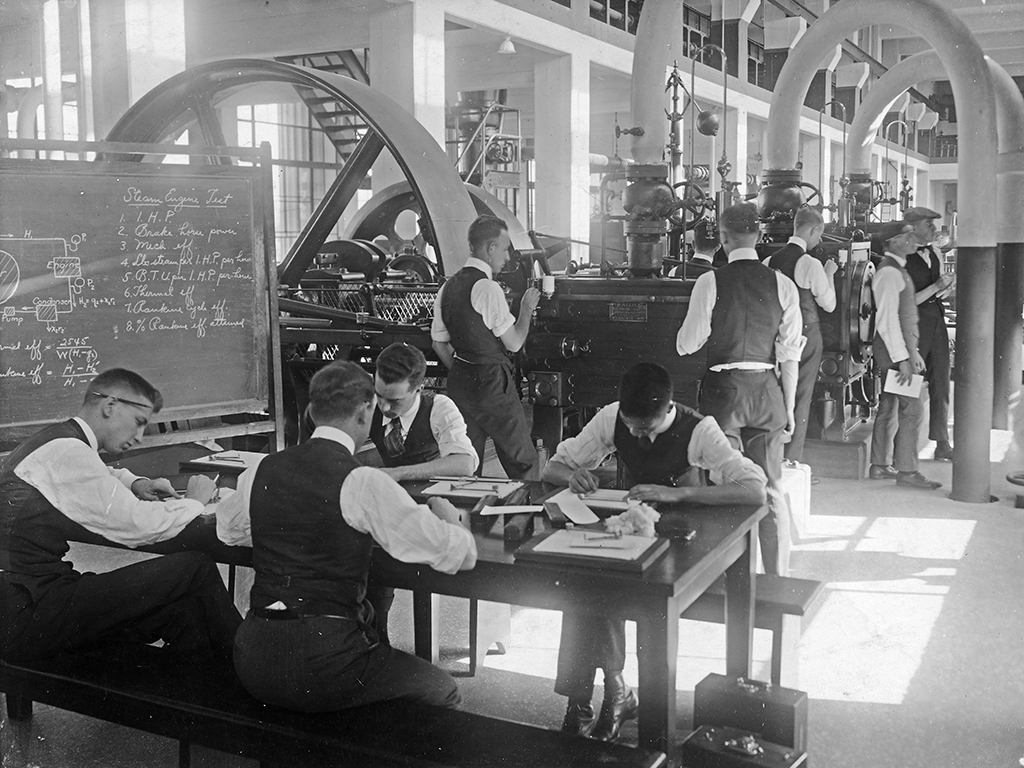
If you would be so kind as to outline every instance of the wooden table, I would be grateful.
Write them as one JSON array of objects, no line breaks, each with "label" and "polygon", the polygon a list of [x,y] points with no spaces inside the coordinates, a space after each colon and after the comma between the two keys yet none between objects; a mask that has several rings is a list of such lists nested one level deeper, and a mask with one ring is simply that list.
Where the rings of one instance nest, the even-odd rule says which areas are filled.
[{"label": "wooden table", "polygon": [[640,575],[582,567],[544,565],[534,562],[515,562],[513,553],[517,545],[477,532],[478,560],[475,569],[447,576],[424,566],[398,562],[379,549],[375,550],[370,576],[384,584],[413,591],[415,643],[417,655],[430,660],[437,634],[434,594],[440,594],[563,611],[577,610],[636,621],[639,676],[639,745],[668,753],[676,738],[676,668],[679,615],[724,573],[727,587],[726,658],[727,674],[750,676],[753,626],[755,551],[758,523],[768,510],[764,507],[663,507],[658,533],[671,538],[690,527],[697,532],[692,540],[673,539],[669,551]]}]

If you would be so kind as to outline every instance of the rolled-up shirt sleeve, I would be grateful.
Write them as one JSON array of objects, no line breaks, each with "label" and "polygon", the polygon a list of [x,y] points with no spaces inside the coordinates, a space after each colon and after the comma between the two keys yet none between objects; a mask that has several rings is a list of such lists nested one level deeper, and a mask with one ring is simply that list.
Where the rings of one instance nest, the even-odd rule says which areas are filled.
[{"label": "rolled-up shirt sleeve", "polygon": [[809,254],[805,254],[797,263],[794,273],[798,287],[804,287],[810,290],[817,304],[826,312],[833,312],[836,306],[836,297],[833,280],[825,271],[822,263]]},{"label": "rolled-up shirt sleeve", "polygon": [[444,285],[438,291],[434,303],[433,316],[431,326],[431,337],[432,341],[443,342],[450,342],[450,334],[443,321],[441,310],[441,297],[444,290]]},{"label": "rolled-up shirt sleeve", "polygon": [[26,457],[14,470],[17,476],[36,489],[62,514],[92,532],[119,544],[133,548],[173,538],[205,509],[200,502],[188,499],[172,499],[164,501],[145,501],[136,497],[129,487],[139,477],[123,470],[110,470],[90,446],[77,438],[51,440]]},{"label": "rolled-up shirt sleeve", "polygon": [[471,304],[474,310],[480,314],[486,327],[490,330],[495,337],[500,337],[515,324],[515,319],[511,313],[507,300],[501,287],[496,281],[489,279],[483,279],[477,281],[473,286],[471,293]]},{"label": "rolled-up shirt sleeve", "polygon": [[614,450],[614,432],[619,408],[619,404],[615,402],[603,407],[584,427],[578,435],[563,440],[558,446],[551,460],[559,462],[573,469],[596,469]]},{"label": "rolled-up shirt sleeve", "polygon": [[901,273],[892,267],[884,267],[876,272],[872,281],[872,289],[876,307],[875,323],[877,332],[884,343],[892,361],[896,363],[909,359],[909,355],[899,319],[899,295],[905,287],[905,282]]},{"label": "rolled-up shirt sleeve", "polygon": [[781,321],[775,344],[776,358],[778,362],[799,361],[805,341],[802,332],[803,321],[799,301],[799,294],[796,284],[782,273],[775,272],[779,298],[783,311]]},{"label": "rolled-up shirt sleeve", "polygon": [[438,447],[439,453],[441,457],[457,454],[465,454],[473,457],[479,465],[479,458],[468,437],[467,426],[460,412],[454,402],[448,396],[437,394],[434,399],[430,421],[431,430]]},{"label": "rolled-up shirt sleeve", "polygon": [[688,447],[688,460],[690,464],[709,471],[709,479],[716,485],[737,484],[749,489],[766,489],[767,479],[764,471],[731,444],[713,416],[705,416],[694,429]]},{"label": "rolled-up shirt sleeve", "polygon": [[356,530],[370,535],[389,555],[403,562],[424,564],[442,573],[455,574],[467,560],[474,564],[477,553],[475,541],[469,531],[461,526],[442,521],[424,505],[418,505],[398,483],[377,468],[359,467],[350,472],[342,485],[340,499],[342,514],[346,522]]},{"label": "rolled-up shirt sleeve", "polygon": [[711,333],[711,318],[717,298],[717,285],[714,272],[706,272],[698,277],[691,291],[687,313],[677,334],[676,346],[678,355],[684,356],[696,353],[703,347]]}]

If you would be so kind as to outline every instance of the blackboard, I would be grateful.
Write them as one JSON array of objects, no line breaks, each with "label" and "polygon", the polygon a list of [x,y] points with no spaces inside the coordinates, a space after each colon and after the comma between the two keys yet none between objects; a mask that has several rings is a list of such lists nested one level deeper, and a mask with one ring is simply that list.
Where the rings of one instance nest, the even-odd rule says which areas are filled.
[{"label": "blackboard", "polygon": [[77,412],[90,379],[105,368],[127,367],[147,377],[165,396],[161,420],[265,410],[268,404],[268,342],[273,261],[265,235],[264,186],[260,169],[246,166],[157,163],[0,160],[0,429],[62,420]]}]

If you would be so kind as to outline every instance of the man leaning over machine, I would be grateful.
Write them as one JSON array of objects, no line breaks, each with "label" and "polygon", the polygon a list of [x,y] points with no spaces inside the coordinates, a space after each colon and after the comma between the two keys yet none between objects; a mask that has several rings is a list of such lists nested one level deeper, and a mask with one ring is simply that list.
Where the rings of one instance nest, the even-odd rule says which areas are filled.
[{"label": "man leaning over machine", "polygon": [[[602,408],[577,436],[563,441],[544,469],[543,479],[583,494],[596,490],[601,483],[594,471],[615,451],[628,477],[629,498],[652,502],[685,502],[716,505],[764,504],[766,496],[765,472],[734,448],[715,420],[673,401],[673,385],[668,371],[656,363],[639,363],[625,372],[620,383],[619,400]],[[555,691],[569,698],[562,730],[608,741],[615,739],[623,723],[637,715],[638,700],[621,675],[625,659],[625,622],[597,615],[568,612],[563,615]],[[592,699],[596,668],[603,669],[605,691],[600,716],[595,719]],[[711,486],[698,483],[702,471],[710,471]]]}]

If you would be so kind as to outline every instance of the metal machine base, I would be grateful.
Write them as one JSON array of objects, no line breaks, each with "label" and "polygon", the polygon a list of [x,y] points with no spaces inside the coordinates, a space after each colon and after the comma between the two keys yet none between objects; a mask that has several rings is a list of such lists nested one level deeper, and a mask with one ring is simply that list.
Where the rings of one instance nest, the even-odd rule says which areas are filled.
[{"label": "metal machine base", "polygon": [[811,466],[813,474],[818,477],[846,479],[862,479],[867,475],[871,434],[871,423],[865,423],[852,429],[846,442],[806,439],[804,451],[803,461]]}]

